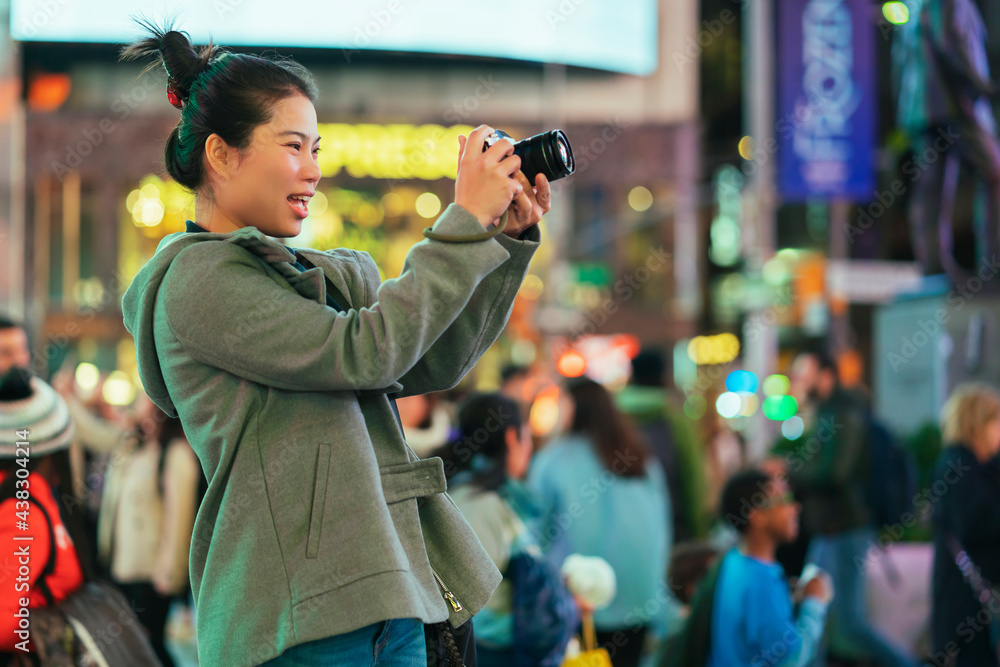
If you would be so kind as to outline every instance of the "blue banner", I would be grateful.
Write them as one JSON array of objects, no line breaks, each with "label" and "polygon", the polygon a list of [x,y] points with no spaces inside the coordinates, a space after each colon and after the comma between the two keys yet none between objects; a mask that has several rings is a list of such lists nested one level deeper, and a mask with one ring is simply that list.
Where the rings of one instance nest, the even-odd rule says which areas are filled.
[{"label": "blue banner", "polygon": [[786,200],[870,200],[875,187],[873,162],[875,158],[876,91],[875,31],[870,0],[781,0],[778,5],[778,108],[775,131],[778,142],[778,193]]}]

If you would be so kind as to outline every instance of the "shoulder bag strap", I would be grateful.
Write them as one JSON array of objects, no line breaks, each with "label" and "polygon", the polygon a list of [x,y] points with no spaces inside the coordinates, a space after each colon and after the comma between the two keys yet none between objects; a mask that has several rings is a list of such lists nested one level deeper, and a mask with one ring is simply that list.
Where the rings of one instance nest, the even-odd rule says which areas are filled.
[{"label": "shoulder bag strap", "polygon": [[56,560],[56,552],[57,546],[51,518],[48,512],[37,498],[29,493],[28,501],[40,509],[46,523],[48,530],[50,542],[50,552],[47,561],[38,578],[36,584],[50,607],[54,605],[54,597],[48,585],[46,580],[54,571]]}]

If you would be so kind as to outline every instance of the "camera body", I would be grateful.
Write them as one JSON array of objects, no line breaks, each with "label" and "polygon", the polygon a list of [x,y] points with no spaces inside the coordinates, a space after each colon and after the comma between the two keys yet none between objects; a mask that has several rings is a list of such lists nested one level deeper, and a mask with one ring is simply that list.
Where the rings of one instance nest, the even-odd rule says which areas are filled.
[{"label": "camera body", "polygon": [[521,158],[521,170],[533,186],[537,173],[543,173],[550,182],[572,174],[575,169],[575,160],[570,143],[564,131],[555,129],[514,143],[510,135],[502,130],[496,130],[485,138],[483,152],[502,139],[510,140],[514,147],[514,153]]}]

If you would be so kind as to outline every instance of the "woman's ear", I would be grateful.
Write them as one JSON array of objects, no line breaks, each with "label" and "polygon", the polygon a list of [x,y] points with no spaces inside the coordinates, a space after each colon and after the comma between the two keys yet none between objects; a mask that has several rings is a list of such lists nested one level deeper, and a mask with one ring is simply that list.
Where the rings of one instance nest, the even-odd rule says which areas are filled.
[{"label": "woman's ear", "polygon": [[231,175],[235,157],[235,149],[230,146],[220,135],[213,133],[206,139],[205,150],[205,158],[207,170],[211,173],[213,172],[224,180],[228,180]]}]

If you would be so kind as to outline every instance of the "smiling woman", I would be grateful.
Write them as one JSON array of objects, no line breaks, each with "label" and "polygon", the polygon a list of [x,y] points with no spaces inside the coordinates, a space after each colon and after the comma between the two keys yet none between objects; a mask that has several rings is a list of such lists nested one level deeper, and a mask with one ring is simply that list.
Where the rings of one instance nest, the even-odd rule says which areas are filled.
[{"label": "smiling woman", "polygon": [[[449,389],[459,382],[500,334],[539,240],[536,224],[549,209],[550,191],[544,175],[529,184],[509,141],[481,150],[493,128],[483,125],[459,138],[455,198],[430,229],[435,233],[409,250],[401,277],[383,282],[369,254],[341,247],[323,252],[290,248],[274,239],[298,236],[321,175],[315,87],[311,73],[292,61],[229,53],[218,47],[195,48],[184,33],[145,24],[150,36],[124,49],[123,58],[152,58],[168,71],[167,97],[182,116],[164,148],[167,171],[196,196],[195,217],[185,231],[166,236],[127,290],[122,305],[126,328],[135,337],[139,371],[146,393],[169,416],[177,415],[210,483],[195,522],[190,559],[200,662],[228,667],[371,664],[373,654],[388,665],[427,665],[424,624],[434,627],[430,637],[448,637],[451,628],[465,629],[496,588],[501,576],[454,504],[448,498],[441,459],[420,460],[406,444],[395,411],[395,397]],[[471,648],[471,632],[455,632]]]}]

